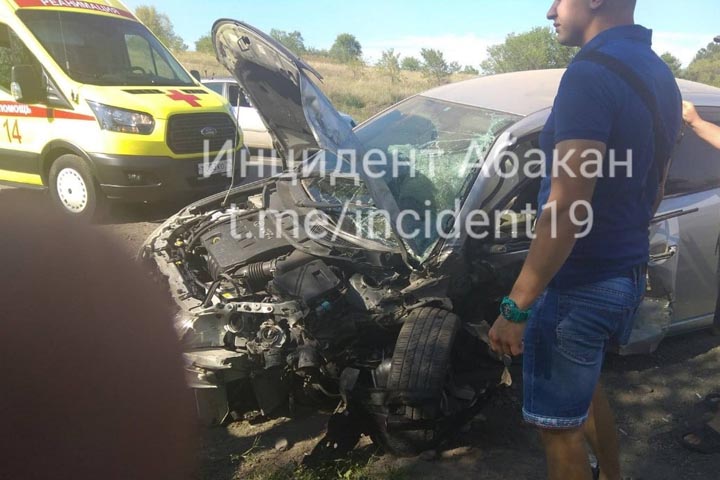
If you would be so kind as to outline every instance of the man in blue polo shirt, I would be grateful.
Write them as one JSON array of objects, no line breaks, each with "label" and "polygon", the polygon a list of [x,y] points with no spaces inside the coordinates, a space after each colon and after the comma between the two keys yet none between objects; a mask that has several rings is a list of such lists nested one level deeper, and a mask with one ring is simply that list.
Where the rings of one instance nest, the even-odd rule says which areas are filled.
[{"label": "man in blue polo shirt", "polygon": [[[489,335],[494,351],[512,356],[524,353],[524,419],[540,428],[547,455],[549,478],[558,480],[593,479],[585,444],[587,440],[599,461],[600,469],[595,478],[620,479],[619,446],[613,414],[599,381],[605,351],[612,343],[628,343],[632,322],[645,290],[645,273],[649,255],[649,224],[661,194],[668,156],[681,126],[681,96],[671,71],[651,49],[652,32],[634,23],[635,0],[556,0],[547,15],[554,23],[560,44],[583,47],[562,78],[550,117],[540,137],[541,147],[546,155],[546,172],[538,202],[544,207],[536,226],[536,234],[524,267],[510,295],[503,301],[502,312]],[[608,57],[632,72],[624,75],[595,59],[598,55]],[[593,221],[588,235],[583,227],[584,221]],[[635,84],[627,78],[634,75]]]}]

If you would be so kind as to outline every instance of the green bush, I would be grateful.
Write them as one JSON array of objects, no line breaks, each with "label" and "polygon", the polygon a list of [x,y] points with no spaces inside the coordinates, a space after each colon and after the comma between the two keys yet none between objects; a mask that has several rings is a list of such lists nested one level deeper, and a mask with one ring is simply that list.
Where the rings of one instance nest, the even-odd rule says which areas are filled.
[{"label": "green bush", "polygon": [[355,109],[359,110],[366,107],[366,103],[363,99],[358,96],[351,93],[338,93],[331,96],[331,100],[336,107],[341,111],[346,110],[350,110]]}]

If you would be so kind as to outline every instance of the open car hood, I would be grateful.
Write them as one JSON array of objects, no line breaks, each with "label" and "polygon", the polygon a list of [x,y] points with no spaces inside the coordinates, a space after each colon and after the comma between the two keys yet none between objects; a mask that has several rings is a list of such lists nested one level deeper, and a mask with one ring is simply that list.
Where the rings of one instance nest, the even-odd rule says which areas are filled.
[{"label": "open car hood", "polygon": [[[245,23],[229,19],[220,19],[213,25],[212,36],[217,58],[232,74],[248,95],[273,136],[279,152],[286,162],[302,160],[304,151],[322,149],[336,154],[341,151],[354,151],[357,159],[363,159],[366,151],[349,124],[333,106],[330,101],[310,78],[308,72],[321,81],[321,75],[269,35]],[[357,173],[366,185],[377,206],[388,213],[392,228],[398,239],[402,240],[397,230],[398,206],[387,184],[367,173],[365,165],[359,165]]]},{"label": "open car hood", "polygon": [[275,141],[276,148],[287,162],[301,159],[304,151],[322,148],[336,153],[340,148],[353,148],[356,140],[350,126],[316,85],[309,79],[308,72],[322,81],[320,74],[271,37],[251,26],[235,20],[224,19],[216,21],[211,32],[217,57],[241,85],[259,112]]}]

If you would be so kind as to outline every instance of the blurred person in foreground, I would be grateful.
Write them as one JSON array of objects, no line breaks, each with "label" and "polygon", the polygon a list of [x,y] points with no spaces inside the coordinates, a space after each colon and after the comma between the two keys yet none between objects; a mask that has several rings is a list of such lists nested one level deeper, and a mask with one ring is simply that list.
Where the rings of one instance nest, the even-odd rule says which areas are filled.
[{"label": "blurred person in foreground", "polygon": [[[649,226],[661,195],[669,157],[681,126],[681,96],[675,80],[667,65],[652,51],[652,31],[634,23],[635,0],[555,0],[546,16],[554,23],[560,44],[582,48],[563,76],[550,116],[539,138],[546,160],[546,173],[539,196],[539,205],[543,208],[526,262],[492,329],[490,339],[494,350],[509,357],[523,353],[523,415],[526,422],[539,428],[545,448],[550,480],[619,480],[621,476],[618,434],[613,413],[599,380],[607,348],[628,343],[633,321],[645,291],[646,266],[649,260]],[[581,220],[592,219],[592,230],[581,239]],[[587,443],[599,461],[599,469],[590,469]],[[626,167],[613,169],[608,159],[623,163]],[[597,157],[602,158],[602,175],[598,175]],[[654,102],[644,102],[641,90]]]},{"label": "blurred person in foreground", "polygon": [[[720,453],[720,410],[720,392],[709,394],[705,399],[705,403],[712,409],[716,411],[714,418],[700,427],[685,433],[681,436],[681,442],[683,446],[691,450],[706,454],[715,454]],[[720,127],[701,118],[693,104],[689,102],[683,102],[683,117],[685,121],[699,137],[720,150]],[[718,264],[718,294],[713,327],[716,334],[720,334],[720,236],[719,236],[715,253],[719,255]],[[720,169],[720,164],[716,167]]]},{"label": "blurred person in foreground", "polygon": [[129,255],[92,228],[74,224],[33,206],[1,204],[0,209],[0,322],[3,342],[0,352],[0,375],[3,391],[0,397],[0,430],[4,439],[0,457],[0,479],[136,480],[189,479],[193,471],[194,442],[192,401],[184,383],[180,349],[172,325],[172,317],[164,290],[153,283]]}]

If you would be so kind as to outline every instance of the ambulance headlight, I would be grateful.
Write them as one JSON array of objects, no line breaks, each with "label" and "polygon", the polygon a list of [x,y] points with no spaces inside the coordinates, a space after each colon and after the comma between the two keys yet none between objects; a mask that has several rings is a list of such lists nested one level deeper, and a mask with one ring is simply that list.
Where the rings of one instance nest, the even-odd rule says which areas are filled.
[{"label": "ambulance headlight", "polygon": [[116,132],[148,135],[153,132],[155,124],[153,117],[146,113],[122,109],[88,101],[88,103],[94,112],[102,129]]}]

